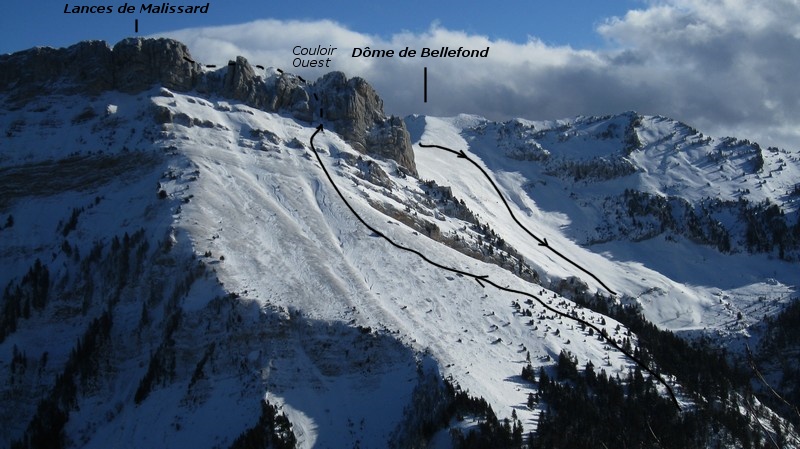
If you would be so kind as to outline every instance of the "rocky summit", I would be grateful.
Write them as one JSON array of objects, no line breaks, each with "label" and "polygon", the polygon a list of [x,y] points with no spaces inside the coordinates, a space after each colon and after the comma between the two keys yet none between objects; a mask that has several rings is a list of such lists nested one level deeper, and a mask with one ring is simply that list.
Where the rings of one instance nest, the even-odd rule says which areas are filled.
[{"label": "rocky summit", "polygon": [[93,95],[112,90],[128,93],[138,93],[157,85],[179,92],[195,92],[205,95],[216,95],[241,102],[265,111],[285,113],[303,121],[324,120],[359,152],[394,160],[410,173],[417,174],[410,140],[405,124],[400,118],[385,116],[383,102],[373,88],[362,78],[347,78],[342,72],[331,72],[310,85],[290,73],[275,73],[260,77],[244,57],[239,56],[225,67],[210,69],[195,61],[184,44],[170,39],[127,38],[110,48],[104,41],[85,41],[66,48],[55,49],[39,47],[0,57],[0,92],[8,93],[7,101],[17,108],[35,97],[57,94],[84,94]]}]

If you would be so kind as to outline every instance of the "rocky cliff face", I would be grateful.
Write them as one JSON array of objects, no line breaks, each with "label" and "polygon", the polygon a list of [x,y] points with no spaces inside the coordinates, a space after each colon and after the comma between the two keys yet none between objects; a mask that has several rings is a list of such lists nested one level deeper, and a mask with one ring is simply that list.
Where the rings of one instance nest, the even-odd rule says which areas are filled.
[{"label": "rocky cliff face", "polygon": [[19,106],[35,96],[57,94],[84,94],[93,95],[109,90],[137,93],[157,85],[181,92],[192,91],[223,96],[271,112],[285,112],[300,120],[324,119],[358,151],[395,160],[414,175],[416,171],[410,139],[403,120],[385,115],[382,101],[372,87],[362,78],[348,78],[341,72],[329,73],[310,86],[292,74],[258,76],[245,58],[238,57],[224,68],[211,70],[194,61],[185,45],[170,39],[127,38],[111,48],[103,41],[85,41],[67,48],[36,48],[8,55],[0,55],[0,93],[8,93],[6,101]]},{"label": "rocky cliff face", "polygon": [[383,111],[383,102],[373,88],[364,79],[356,77],[348,80],[342,72],[331,72],[324,76],[314,84],[314,93],[317,93],[324,118],[333,122],[337,131],[358,151],[396,160],[400,165],[409,169],[412,173],[417,174],[409,135],[404,122],[396,117],[386,117]]}]

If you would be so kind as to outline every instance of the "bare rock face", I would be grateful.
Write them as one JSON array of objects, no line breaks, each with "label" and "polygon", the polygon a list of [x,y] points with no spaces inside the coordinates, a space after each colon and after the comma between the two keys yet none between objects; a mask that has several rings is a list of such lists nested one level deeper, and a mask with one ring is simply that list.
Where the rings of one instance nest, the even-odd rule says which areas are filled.
[{"label": "bare rock face", "polygon": [[330,72],[315,83],[314,88],[319,97],[324,118],[334,123],[336,131],[355,149],[366,154],[372,154],[395,160],[416,176],[416,169],[409,135],[404,123],[400,118],[386,116],[383,110],[383,102],[373,88],[364,79],[357,77],[348,80],[342,72]]},{"label": "bare rock face", "polygon": [[177,91],[187,91],[192,89],[201,73],[200,65],[192,61],[188,49],[185,45],[177,41],[169,39],[155,39],[129,38],[121,41],[114,46],[113,51],[114,89],[132,93],[140,92],[158,84]]},{"label": "bare rock face", "polygon": [[293,75],[284,73],[263,78],[257,75],[246,59],[240,56],[223,68],[211,71],[194,61],[185,45],[172,39],[127,38],[111,48],[103,41],[85,41],[64,49],[36,48],[8,55],[0,55],[0,93],[6,93],[6,101],[19,104],[39,95],[62,94],[96,94],[109,90],[137,93],[158,85],[180,92],[193,91],[227,97],[267,111],[288,113],[300,120],[311,122],[319,111],[332,128],[359,152],[392,159],[411,173],[417,175],[409,135],[402,119],[385,116],[382,99],[364,79],[356,77],[349,79],[341,72],[329,73],[310,86]]},{"label": "bare rock face", "polygon": [[168,88],[182,91],[191,90],[201,72],[200,66],[191,61],[187,47],[181,43],[170,39],[156,39],[128,38],[115,45],[113,51],[104,41],[85,41],[66,48],[56,49],[39,47],[8,55],[0,55],[0,92],[10,92],[15,100],[23,101],[33,96],[56,93],[73,94],[95,94],[109,90],[137,93],[159,83]]},{"label": "bare rock face", "polygon": [[369,154],[374,154],[397,161],[399,165],[408,169],[411,174],[417,177],[417,174],[410,136],[403,120],[397,116],[393,116],[388,119],[373,127],[370,132],[366,137],[366,146]]},{"label": "bare rock face", "polygon": [[266,97],[267,103],[265,106],[268,110],[279,111],[279,110],[288,111],[295,117],[301,120],[311,122],[313,118],[309,92],[302,82],[296,77],[290,74],[281,74],[280,76],[269,78],[265,83],[265,90],[270,93]]},{"label": "bare rock face", "polygon": [[336,131],[352,144],[359,151],[366,152],[365,142],[367,131],[375,125],[381,123],[385,118],[382,101],[372,87],[364,80],[356,77],[348,80],[343,72],[330,72],[317,81],[314,86],[320,95],[325,119],[336,122]]},{"label": "bare rock face", "polygon": [[0,92],[9,92],[11,102],[23,102],[34,96],[51,94],[57,91],[67,93],[97,93],[113,88],[112,52],[104,41],[85,41],[66,48],[55,49],[46,47],[38,47],[12,54],[0,55]]}]

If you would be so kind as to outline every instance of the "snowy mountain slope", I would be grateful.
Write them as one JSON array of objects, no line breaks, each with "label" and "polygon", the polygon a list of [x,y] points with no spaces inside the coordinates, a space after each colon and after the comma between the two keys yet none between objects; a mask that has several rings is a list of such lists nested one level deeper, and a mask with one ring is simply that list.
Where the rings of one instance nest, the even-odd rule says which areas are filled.
[{"label": "snowy mountain slope", "polygon": [[[187,193],[197,190],[191,202],[183,206],[179,226],[193,235],[196,251],[224,255],[225,260],[216,270],[226,289],[280,310],[296,310],[311,319],[343,321],[391,335],[419,351],[428,352],[444,367],[438,368],[468,390],[486,398],[501,411],[522,404],[525,398],[524,390],[515,379],[528,350],[534,360],[554,359],[563,348],[569,348],[582,360],[593,360],[595,364],[611,363],[608,370],[626,370],[630,362],[612,351],[606,363],[607,346],[590,338],[573,323],[556,319],[534,332],[511,306],[516,296],[484,289],[472,280],[430,267],[416,256],[400,252],[368,232],[347,209],[324,178],[309,149],[253,142],[246,137],[251,129],[268,129],[282,141],[313,134],[313,127],[301,129],[293,122],[241,106],[222,116],[208,105],[186,102],[187,97],[175,94],[175,107],[194,117],[206,118],[232,131],[218,134],[202,129],[188,132],[177,125],[166,144],[177,147],[202,173]],[[400,243],[431,255],[437,262],[472,272],[488,274],[495,282],[517,286],[524,290],[541,290],[492,265],[484,264],[436,243],[372,208],[369,201],[390,202],[420,191],[413,178],[393,178],[392,198],[386,197],[352,175],[343,152],[357,155],[333,133],[318,135],[316,145],[328,153],[326,165],[341,177],[339,185],[367,221]],[[291,401],[294,396],[307,397],[311,392],[293,383],[277,386],[269,393],[277,398],[284,397],[293,423],[306,421],[292,418],[310,413]],[[326,393],[341,399],[341,391],[315,390],[316,401],[323,401]],[[388,174],[396,170],[392,162],[376,161]],[[530,427],[532,415],[518,411]],[[441,229],[463,227],[444,221]],[[585,345],[573,348],[569,342],[586,341]],[[587,310],[585,316],[599,320],[598,316]],[[172,102],[157,97],[157,104]]]},{"label": "snowy mountain slope", "polygon": [[[634,363],[592,330],[550,312],[536,302],[434,267],[369,232],[341,201],[309,147],[316,124],[296,117],[310,108],[300,100],[276,114],[215,94],[154,87],[131,95],[111,90],[97,95],[43,95],[0,109],[0,127],[7,135],[0,145],[0,251],[3,304],[0,333],[1,441],[18,441],[25,435],[47,447],[174,446],[242,447],[242,437],[270,433],[288,447],[294,439],[299,447],[384,447],[411,439],[414,419],[442,393],[442,376],[486,400],[501,418],[518,416],[526,432],[535,429],[548,403],[527,404],[537,385],[519,376],[524,366],[546,367],[551,376],[563,350],[571,352],[581,369],[589,362],[612,378],[633,375]],[[491,124],[478,117],[462,116],[452,119],[420,118],[407,120],[413,140],[464,149],[488,169],[527,226],[620,292],[621,301],[638,302],[657,324],[677,329],[738,329],[781,307],[771,299],[794,293],[793,266],[762,254],[726,253],[697,245],[678,233],[670,241],[610,239],[587,248],[572,225],[605,216],[583,203],[564,173],[616,181],[633,163],[613,161],[599,167],[575,164],[574,160],[605,158],[617,151],[630,116],[613,117],[607,126],[595,119],[536,124],[543,143],[521,145],[519,138],[489,139],[487,128],[505,134],[522,122]],[[313,139],[324,164],[360,216],[391,239],[443,265],[486,276],[494,283],[533,294],[550,306],[594,324],[617,342],[638,351],[638,338],[614,319],[581,307],[559,295],[590,295],[600,288],[562,260],[544,252],[515,226],[485,178],[450,154],[414,147],[418,178],[388,152],[365,153],[341,121],[383,115],[379,110],[349,110],[341,87],[351,85],[341,73],[305,87],[284,74],[234,86],[259,98],[254,86],[291,85],[293,99],[321,97],[327,105],[325,129]],[[488,419],[476,413],[460,422],[437,423],[435,440],[448,448],[448,428],[477,428]],[[708,400],[666,376],[683,408],[691,410]],[[610,136],[584,154],[576,139],[580,132]],[[249,71],[241,57],[216,75],[227,81]],[[731,395],[729,407],[768,421],[771,411],[746,411],[744,399]],[[375,132],[405,132],[396,122],[378,117],[387,126]],[[736,276],[724,276],[703,265],[711,260]],[[636,131],[639,144],[651,138],[649,125]],[[676,256],[694,264],[683,271],[668,259]],[[564,142],[564,160],[556,160],[555,144]],[[594,200],[588,180],[580,194]],[[606,184],[596,190],[612,192],[621,186]],[[495,151],[506,144],[513,159]],[[374,95],[361,79],[356,88]],[[568,133],[562,142],[550,129]],[[429,397],[418,396],[433,384]]]},{"label": "snowy mountain slope", "polygon": [[[174,175],[173,159],[141,136],[157,130],[139,114],[149,116],[150,101],[145,97],[110,94],[98,101],[121,106],[116,126],[129,125],[140,132],[137,138],[107,138],[94,130],[108,120],[102,116],[84,123],[70,122],[73,106],[88,107],[91,102],[79,96],[51,102],[47,116],[63,119],[58,140],[41,139],[35,123],[28,132],[4,141],[3,156],[17,163],[39,159],[34,143],[45,141],[42,151],[55,160],[55,168],[44,174],[26,173],[25,188],[12,196],[7,212],[14,217],[14,225],[3,230],[3,246],[4,324],[13,323],[15,330],[4,327],[3,354],[21,351],[22,364],[4,364],[5,401],[3,442],[18,438],[33,417],[40,399],[50,398],[77,404],[65,430],[72,445],[84,446],[94,441],[136,441],[173,425],[163,415],[168,407],[134,412],[126,408],[162,339],[168,315],[175,317],[176,303],[183,295],[181,283],[195,288],[194,298],[212,298],[226,294],[215,282],[192,278],[195,263],[178,236],[173,236],[171,226],[178,201],[157,199],[157,183]],[[257,411],[258,402],[245,403],[233,395],[230,401],[224,389],[222,395],[208,395],[232,409],[239,409],[227,423],[220,418],[218,427],[203,423],[206,433],[194,429],[197,438],[232,435]],[[35,259],[44,262],[50,281],[40,305],[36,305],[36,288],[31,296],[23,276]],[[91,323],[108,315],[113,319],[113,332],[91,350],[86,342],[94,340]],[[125,170],[114,170],[109,177],[69,186],[87,170],[107,171],[110,160],[120,160]],[[38,189],[42,182],[68,183],[62,194]],[[189,339],[194,345],[184,349],[184,356],[194,357],[209,341]],[[13,298],[21,300],[19,318],[10,307]],[[80,398],[70,392],[70,383],[82,386]],[[132,425],[137,421],[124,418],[132,413],[139,417],[140,427]],[[149,425],[143,417],[151,416],[158,421]],[[176,249],[168,253],[163,249],[177,243]],[[83,367],[96,365],[97,374]],[[23,110],[14,115],[31,113]],[[48,420],[40,414],[40,422]]]},{"label": "snowy mountain slope", "polygon": [[[418,365],[450,377],[474,394],[484,397],[504,417],[515,407],[526,429],[533,429],[537,412],[522,408],[530,388],[517,377],[529,353],[534,366],[551,364],[563,348],[611,373],[626,374],[632,362],[568,320],[557,319],[533,303],[530,318],[511,306],[520,297],[481,287],[475,281],[435,269],[371,236],[336,197],[305,144],[315,130],[291,119],[227,101],[207,99],[153,89],[139,96],[109,93],[92,101],[77,97],[49,100],[45,119],[34,119],[39,103],[6,114],[4,126],[25,121],[2,149],[10,170],[26,174],[28,187],[13,194],[4,213],[13,216],[14,225],[3,230],[4,285],[27,285],[21,280],[37,257],[46,265],[52,285],[44,305],[20,314],[0,345],[2,354],[23,353],[25,362],[3,361],[12,398],[35,390],[76,404],[63,429],[71,446],[105,447],[110,441],[175,446],[207,441],[224,448],[256,418],[258,399],[264,396],[288,414],[300,447],[381,446],[395,433],[418,379]],[[316,142],[345,192],[366,219],[403,244],[419,249],[443,264],[488,275],[495,282],[538,293],[542,288],[520,280],[507,270],[471,258],[429,238],[373,207],[376,203],[397,211],[426,194],[414,178],[390,175],[390,188],[365,181],[359,167],[379,167],[383,173],[399,173],[395,162],[361,156],[334,134],[326,131]],[[79,394],[64,399],[61,388],[47,389],[57,377],[79,365],[74,351],[106,310],[114,318],[109,334],[88,358],[97,371],[68,375],[79,386]],[[64,186],[66,193],[35,189],[43,179],[32,167],[54,160],[56,177],[73,182],[77,171],[100,168],[118,159],[122,168],[112,176]],[[425,218],[445,232],[466,228],[469,224],[439,215],[434,206]],[[161,106],[192,120],[160,125],[150,118]],[[19,438],[29,421],[7,418],[5,441]],[[27,417],[34,417],[36,402],[6,402]],[[76,110],[114,110],[79,121],[68,120]],[[554,307],[578,311],[569,301],[543,291]],[[604,319],[610,334],[625,334],[612,319]],[[599,324],[602,317],[585,309],[580,315]],[[51,138],[45,121],[61,124]],[[44,155],[32,150],[40,142],[47,144]],[[116,133],[97,133],[113,122]]]},{"label": "snowy mountain slope", "polygon": [[[728,147],[730,139],[720,143],[710,138],[700,138],[709,146],[698,145],[695,133],[687,131],[685,126],[662,118],[629,115],[548,123],[517,121],[493,123],[472,115],[452,118],[407,117],[413,142],[447,145],[478,160],[491,173],[525,225],[592,270],[600,279],[641,304],[647,317],[656,324],[677,330],[700,329],[739,330],[757,321],[795,293],[798,280],[796,263],[777,260],[765,254],[750,254],[743,250],[723,253],[660,228],[654,236],[632,241],[624,236],[604,237],[605,242],[586,247],[574,242],[591,241],[608,221],[623,227],[626,220],[605,207],[616,196],[622,196],[627,189],[662,195],[680,193],[685,201],[697,203],[711,195],[722,200],[736,198],[750,186],[756,201],[770,200],[785,208],[788,217],[797,217],[796,200],[790,194],[797,169],[794,153],[768,151],[764,170],[770,169],[770,188],[757,188],[766,182],[760,174],[740,175],[753,158],[751,149],[731,150],[721,174],[703,164],[712,148]],[[455,193],[530,260],[531,264],[552,276],[566,277],[571,267],[551,257],[514,225],[488,182],[469,163],[460,162],[447,152],[415,146],[421,177],[452,185]],[[622,130],[638,118],[637,149],[625,155],[625,139]],[[585,165],[584,173],[606,173],[602,176],[576,179],[574,168],[583,161],[594,161],[594,165]],[[680,132],[690,135],[693,145],[675,143]],[[581,278],[595,289],[600,286],[585,276]],[[743,178],[722,183],[725,178]]]}]

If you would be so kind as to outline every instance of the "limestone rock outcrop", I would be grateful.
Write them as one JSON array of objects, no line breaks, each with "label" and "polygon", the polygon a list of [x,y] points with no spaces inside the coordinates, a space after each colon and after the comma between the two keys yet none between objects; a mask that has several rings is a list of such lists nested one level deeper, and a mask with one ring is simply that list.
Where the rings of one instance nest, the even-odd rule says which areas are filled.
[{"label": "limestone rock outcrop", "polygon": [[178,41],[166,39],[126,38],[111,48],[103,41],[85,41],[66,48],[56,49],[39,47],[8,55],[0,55],[0,94],[5,94],[6,101],[17,105],[37,96],[56,94],[78,94],[95,95],[111,89],[134,94],[159,85],[178,92],[194,91],[202,94],[217,95],[239,101],[266,111],[287,113],[302,121],[323,120],[359,152],[395,160],[410,173],[417,174],[409,135],[401,118],[385,116],[382,101],[375,90],[362,78],[348,78],[341,72],[328,73],[311,85],[288,73],[274,74],[265,77],[258,75],[245,58],[240,56],[223,67],[211,70],[193,60],[187,47]]},{"label": "limestone rock outcrop", "polygon": [[183,44],[177,41],[169,39],[155,39],[127,38],[114,45],[112,53],[114,80],[114,89],[133,93],[143,91],[157,84],[178,91],[187,91],[193,89],[202,73],[200,65],[192,61],[188,48]]},{"label": "limestone rock outcrop", "polygon": [[331,72],[324,76],[313,85],[319,96],[324,118],[335,123],[335,131],[341,135],[358,151],[392,159],[416,175],[416,169],[409,135],[403,121],[397,117],[387,117],[383,110],[383,102],[373,88],[363,78],[355,77],[348,80],[342,72]]}]

